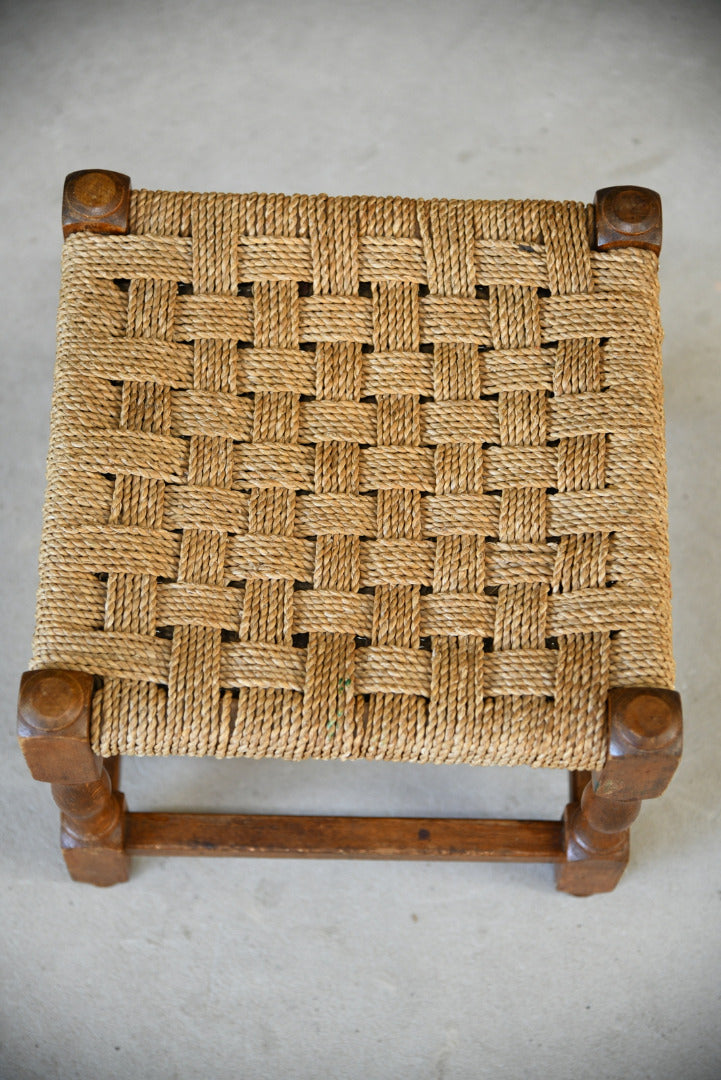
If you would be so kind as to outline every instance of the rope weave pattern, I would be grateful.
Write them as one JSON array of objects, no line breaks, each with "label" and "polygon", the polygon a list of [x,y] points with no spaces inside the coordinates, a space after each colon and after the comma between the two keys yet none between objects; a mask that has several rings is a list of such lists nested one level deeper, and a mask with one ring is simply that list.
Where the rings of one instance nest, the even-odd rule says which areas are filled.
[{"label": "rope weave pattern", "polygon": [[644,250],[590,251],[593,208],[577,203],[203,195],[140,191],[132,193],[130,236],[73,235],[64,246],[57,361],[33,666],[63,666],[103,677],[93,705],[92,740],[97,753],[356,758],[598,768],[606,756],[605,701],[609,685],[673,686],[656,256]]}]

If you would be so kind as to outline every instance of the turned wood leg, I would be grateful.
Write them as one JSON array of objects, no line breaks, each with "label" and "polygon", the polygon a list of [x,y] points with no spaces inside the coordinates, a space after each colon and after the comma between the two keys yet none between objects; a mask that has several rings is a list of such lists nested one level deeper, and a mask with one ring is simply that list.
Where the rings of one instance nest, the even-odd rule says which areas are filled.
[{"label": "turned wood leg", "polygon": [[596,192],[595,199],[596,233],[596,248],[600,251],[629,247],[644,248],[660,254],[662,239],[662,211],[660,195],[653,190],[638,186],[622,185],[602,189]]},{"label": "turned wood leg", "polygon": [[90,232],[98,234],[124,234],[128,232],[129,223],[130,179],[127,175],[107,170],[82,170],[68,174],[65,180],[62,209],[63,234],[65,238],[76,232]]},{"label": "turned wood leg", "polygon": [[610,690],[608,699],[609,749],[607,760],[601,771],[591,774],[577,774],[574,783],[575,792],[582,788],[580,798],[567,806],[563,821],[566,860],[556,865],[558,889],[580,896],[613,890],[622,874],[629,859],[629,827],[639,814],[642,800],[659,796],[666,788],[678,764],[682,746],[682,724],[680,698],[676,692],[660,689],[633,688]]},{"label": "turned wood leg", "polygon": [[94,679],[89,675],[56,669],[42,669],[24,673],[21,683],[18,708],[18,739],[31,773],[37,779],[51,784],[53,797],[61,810],[61,846],[70,875],[75,880],[105,886],[128,880],[129,859],[124,850],[125,802],[121,793],[113,790],[113,784],[101,758],[93,753],[89,739],[90,711]]}]

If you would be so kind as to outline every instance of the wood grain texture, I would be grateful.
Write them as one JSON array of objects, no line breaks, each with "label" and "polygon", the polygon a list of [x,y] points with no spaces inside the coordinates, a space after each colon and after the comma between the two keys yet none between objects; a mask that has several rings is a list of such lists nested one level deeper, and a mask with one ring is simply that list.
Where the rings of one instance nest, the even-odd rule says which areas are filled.
[{"label": "wood grain texture", "polygon": [[623,185],[600,189],[595,195],[596,227],[596,247],[598,251],[629,247],[644,248],[660,254],[662,239],[662,212],[660,196],[654,190],[636,186]]},{"label": "wood grain texture", "polygon": [[128,815],[126,846],[130,855],[177,855],[397,859],[551,862],[563,859],[561,824],[553,821],[323,816],[132,813]]},{"label": "wood grain texture", "polygon": [[612,796],[619,799],[636,798],[643,799],[656,798],[665,791],[680,761],[683,743],[681,699],[676,691],[658,688],[614,688],[609,693],[608,703],[609,721],[609,748],[607,760],[596,781],[596,791],[601,796]]},{"label": "wood grain texture", "polygon": [[92,751],[89,740],[90,708],[93,689],[93,677],[87,674],[59,669],[42,669],[24,673],[21,679],[17,712],[17,733],[19,743],[30,771],[36,780],[54,783],[77,783],[95,781],[100,775],[102,762]]},{"label": "wood grain texture", "polygon": [[68,175],[65,180],[62,209],[63,234],[65,238],[76,232],[89,232],[101,234],[127,234],[129,223],[130,179],[126,174],[105,170],[79,170]]},{"label": "wood grain texture", "polygon": [[53,798],[61,810],[61,848],[67,868],[73,880],[98,886],[107,886],[128,881],[130,869],[130,860],[125,847],[126,804],[122,793],[114,791],[108,773],[104,769],[101,778],[91,784],[69,785],[52,785]]}]

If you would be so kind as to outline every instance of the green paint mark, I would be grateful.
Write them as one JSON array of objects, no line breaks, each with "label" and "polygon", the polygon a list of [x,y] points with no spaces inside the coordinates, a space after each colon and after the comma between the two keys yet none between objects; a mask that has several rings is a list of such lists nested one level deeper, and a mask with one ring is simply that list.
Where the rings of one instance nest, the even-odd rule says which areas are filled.
[{"label": "green paint mark", "polygon": [[[339,700],[336,714],[336,718],[329,718],[326,727],[327,730],[326,739],[330,740],[334,737],[337,726],[337,720],[343,718],[344,714],[344,709],[341,701]],[[339,699],[345,697],[347,690],[351,687],[352,681],[350,677],[341,677],[338,681],[337,692]]]}]

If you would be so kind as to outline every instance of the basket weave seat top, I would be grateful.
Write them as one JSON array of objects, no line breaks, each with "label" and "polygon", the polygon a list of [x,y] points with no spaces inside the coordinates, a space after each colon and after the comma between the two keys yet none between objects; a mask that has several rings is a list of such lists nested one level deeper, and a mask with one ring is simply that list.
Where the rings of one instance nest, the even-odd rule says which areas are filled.
[{"label": "basket weave seat top", "polygon": [[33,667],[56,666],[95,673],[92,742],[99,753],[358,758],[595,768],[606,756],[605,702],[609,686],[672,686],[664,449],[656,256],[645,250],[592,251],[593,207],[571,202],[200,195],[141,191],[132,192],[129,236],[72,235],[64,245],[58,348]]}]

